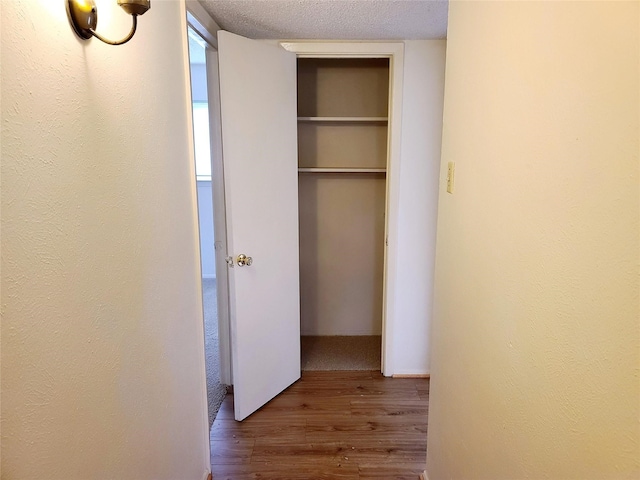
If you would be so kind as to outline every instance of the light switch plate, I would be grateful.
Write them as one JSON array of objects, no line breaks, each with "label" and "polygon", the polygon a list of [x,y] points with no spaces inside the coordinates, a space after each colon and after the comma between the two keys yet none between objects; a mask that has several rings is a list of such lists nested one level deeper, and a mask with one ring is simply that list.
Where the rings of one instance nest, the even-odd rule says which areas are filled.
[{"label": "light switch plate", "polygon": [[447,192],[451,194],[453,194],[454,187],[455,167],[455,162],[448,162],[447,179]]}]

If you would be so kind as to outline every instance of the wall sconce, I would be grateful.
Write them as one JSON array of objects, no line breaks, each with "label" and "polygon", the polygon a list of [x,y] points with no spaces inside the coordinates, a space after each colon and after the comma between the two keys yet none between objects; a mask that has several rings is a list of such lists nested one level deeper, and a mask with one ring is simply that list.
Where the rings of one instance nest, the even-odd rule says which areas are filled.
[{"label": "wall sconce", "polygon": [[127,37],[119,41],[111,41],[104,38],[98,34],[95,30],[97,26],[97,8],[94,0],[67,0],[67,13],[71,24],[76,34],[83,39],[88,39],[93,36],[106,43],[112,45],[121,45],[127,42],[134,36],[137,26],[137,16],[146,13],[150,7],[150,0],[117,0],[118,5],[133,18],[133,25],[131,30]]}]

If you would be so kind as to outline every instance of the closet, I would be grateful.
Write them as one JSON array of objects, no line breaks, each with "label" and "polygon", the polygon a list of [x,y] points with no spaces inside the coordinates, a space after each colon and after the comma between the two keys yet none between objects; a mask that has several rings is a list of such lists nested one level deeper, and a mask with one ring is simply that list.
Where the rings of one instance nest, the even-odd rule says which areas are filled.
[{"label": "closet", "polygon": [[[404,51],[403,43],[331,42],[259,42],[219,30],[218,35],[219,82],[227,241],[226,261],[229,275],[229,318],[235,418],[241,421],[300,378],[304,349],[300,347],[306,338],[374,338],[377,356],[367,369],[381,369],[385,376],[394,375],[398,249],[399,193]],[[330,353],[328,361],[358,349],[349,346]],[[351,369],[348,358],[346,366],[319,365],[315,369]]]},{"label": "closet", "polygon": [[301,341],[302,369],[317,370],[380,369],[383,304],[386,186],[386,171],[388,162],[389,58],[299,58],[297,59],[298,165]]}]

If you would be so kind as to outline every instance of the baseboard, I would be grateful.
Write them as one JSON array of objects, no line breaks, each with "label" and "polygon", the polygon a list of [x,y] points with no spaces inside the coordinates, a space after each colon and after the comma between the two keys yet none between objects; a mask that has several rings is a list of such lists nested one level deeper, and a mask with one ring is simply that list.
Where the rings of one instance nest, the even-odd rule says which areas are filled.
[{"label": "baseboard", "polygon": [[394,374],[393,373],[392,378],[409,378],[424,379],[428,379],[430,378],[430,374]]},{"label": "baseboard", "polygon": [[426,470],[422,472],[419,477],[420,480],[429,480],[427,474]]}]

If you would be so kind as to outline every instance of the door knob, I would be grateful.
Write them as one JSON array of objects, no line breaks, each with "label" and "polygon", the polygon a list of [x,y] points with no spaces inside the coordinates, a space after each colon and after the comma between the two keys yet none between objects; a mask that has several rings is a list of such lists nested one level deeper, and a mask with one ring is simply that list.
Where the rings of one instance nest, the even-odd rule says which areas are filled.
[{"label": "door knob", "polygon": [[247,256],[244,254],[240,254],[239,256],[238,254],[236,261],[237,265],[241,267],[246,266],[251,266],[252,264],[252,257]]}]

